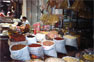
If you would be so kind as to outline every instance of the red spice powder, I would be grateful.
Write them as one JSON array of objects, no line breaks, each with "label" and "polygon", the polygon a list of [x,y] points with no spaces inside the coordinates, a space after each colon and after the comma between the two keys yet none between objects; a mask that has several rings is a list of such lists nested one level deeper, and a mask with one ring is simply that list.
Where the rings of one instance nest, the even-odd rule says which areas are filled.
[{"label": "red spice powder", "polygon": [[29,45],[29,47],[41,47],[41,45],[37,44],[33,44]]},{"label": "red spice powder", "polygon": [[64,38],[58,37],[54,38],[57,40],[64,40]]}]

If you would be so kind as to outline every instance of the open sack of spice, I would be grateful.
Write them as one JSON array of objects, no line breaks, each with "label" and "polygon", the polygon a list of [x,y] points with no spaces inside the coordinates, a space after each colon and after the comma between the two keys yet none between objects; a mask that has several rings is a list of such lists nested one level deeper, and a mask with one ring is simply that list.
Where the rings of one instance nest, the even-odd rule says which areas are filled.
[{"label": "open sack of spice", "polygon": [[29,47],[29,51],[31,55],[31,58],[34,59],[38,59],[39,58],[44,59],[44,54],[42,45],[35,43],[28,45]]},{"label": "open sack of spice", "polygon": [[50,30],[50,25],[43,25],[42,28],[42,30],[46,30],[46,31]]},{"label": "open sack of spice", "polygon": [[47,62],[65,62],[63,59],[59,58],[48,58],[44,61]]},{"label": "open sack of spice", "polygon": [[46,40],[42,42],[43,47],[45,55],[55,57],[57,57],[57,53],[55,47],[55,43],[54,42],[49,40]]},{"label": "open sack of spice", "polygon": [[31,34],[27,35],[26,36],[27,44],[29,45],[33,43],[37,43],[37,39],[36,36],[35,36]]},{"label": "open sack of spice", "polygon": [[57,37],[52,40],[56,43],[55,44],[56,50],[57,52],[66,54],[67,52],[65,46],[65,42],[64,38],[60,37]]},{"label": "open sack of spice", "polygon": [[43,60],[39,59],[33,59],[29,60],[24,62],[45,62]]},{"label": "open sack of spice", "polygon": [[10,45],[15,44],[25,44],[26,46],[27,42],[25,36],[25,35],[17,33],[13,33],[9,35],[9,37]]},{"label": "open sack of spice", "polygon": [[56,37],[61,37],[58,33],[57,31],[53,30],[54,31],[50,31],[46,36],[47,36],[47,39],[52,40]]},{"label": "open sack of spice", "polygon": [[11,55],[10,55],[12,59],[19,60],[24,60],[22,61],[29,60],[30,60],[30,57],[28,47],[27,45],[19,44],[13,44],[15,45],[11,45],[9,48]]},{"label": "open sack of spice", "polygon": [[61,58],[67,62],[79,62],[81,61],[77,58],[69,56],[64,56],[66,57]]}]

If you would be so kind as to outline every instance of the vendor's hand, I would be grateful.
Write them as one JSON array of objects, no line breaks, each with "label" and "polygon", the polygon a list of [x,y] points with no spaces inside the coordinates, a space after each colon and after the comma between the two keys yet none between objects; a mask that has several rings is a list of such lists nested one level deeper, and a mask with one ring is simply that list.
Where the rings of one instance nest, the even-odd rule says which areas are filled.
[{"label": "vendor's hand", "polygon": [[21,26],[20,29],[25,29],[25,26]]},{"label": "vendor's hand", "polygon": [[17,29],[25,29],[25,27],[23,26],[17,26]]}]

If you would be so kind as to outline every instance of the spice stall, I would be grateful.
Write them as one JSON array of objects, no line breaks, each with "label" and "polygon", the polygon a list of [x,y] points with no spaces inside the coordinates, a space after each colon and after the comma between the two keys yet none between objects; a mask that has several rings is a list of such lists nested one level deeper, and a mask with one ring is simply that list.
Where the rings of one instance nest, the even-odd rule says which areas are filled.
[{"label": "spice stall", "polygon": [[[80,9],[81,8],[77,8],[75,9],[73,6],[77,6],[75,3],[76,3],[80,2],[75,0],[74,5],[71,7],[70,8],[69,1],[67,0],[48,0],[46,4],[44,4],[43,0],[40,1],[42,2],[41,9],[43,12],[40,18],[40,21],[42,22],[37,22],[35,23],[31,26],[28,25],[24,26],[20,25],[22,24],[20,19],[12,19],[12,21],[7,22],[0,22],[0,41],[1,46],[0,49],[2,50],[1,53],[3,52],[3,54],[1,54],[2,59],[0,61],[21,62],[93,62],[94,60],[94,53],[93,48],[89,49],[79,50],[79,46],[81,45],[81,35],[77,34],[79,33],[74,29],[72,21],[69,20],[73,20],[72,19],[69,15],[68,17],[65,13],[67,12],[64,10],[71,10],[76,11]],[[68,18],[69,22],[67,24],[65,21],[66,18]],[[42,5],[46,5],[47,3],[47,8],[44,6]],[[45,13],[46,9],[48,11]],[[3,51],[4,49],[4,53]],[[3,45],[4,44],[6,45]]]},{"label": "spice stall", "polygon": [[[92,49],[88,51],[91,51],[87,53],[83,52],[80,53],[80,52],[76,55],[75,55],[77,52],[78,46],[77,41],[77,37],[76,37],[72,35],[67,34],[66,36],[64,33],[63,38],[61,34],[58,34],[58,29],[52,29],[52,25],[51,24],[51,28],[48,29],[47,27],[48,30],[43,30],[43,28],[40,28],[39,27],[39,26],[37,27],[36,25],[36,28],[35,27],[32,29],[34,29],[38,28],[39,28],[40,29],[39,30],[35,30],[37,32],[35,33],[34,34],[34,30],[31,29],[31,30],[28,31],[30,32],[25,32],[24,34],[24,30],[22,31],[21,32],[21,28],[17,28],[17,27],[15,28],[15,26],[9,27],[8,28],[7,32],[3,30],[2,32],[3,34],[1,35],[8,35],[9,38],[7,38],[7,42],[6,42],[7,44],[5,45],[9,45],[9,50],[8,50],[6,48],[7,51],[8,57],[9,55],[8,59],[9,57],[11,58],[7,60],[17,61],[28,62],[37,61],[44,62],[42,61],[49,62],[49,61],[52,62],[55,60],[58,62],[59,61],[66,62],[64,61],[70,62],[68,61],[75,62],[79,62],[90,61],[92,62],[93,59],[94,61],[93,57],[94,56],[89,54],[89,53],[93,54],[93,53]],[[69,47],[65,46],[67,45],[71,46]],[[72,57],[72,56],[76,56],[77,57]],[[13,24],[12,22],[11,26]],[[70,50],[71,54],[69,52]],[[71,48],[73,49],[68,49]],[[13,29],[14,27],[15,29]],[[8,51],[9,51],[9,53],[8,53]],[[83,60],[82,58],[83,56]],[[71,51],[72,50],[74,51]]]}]

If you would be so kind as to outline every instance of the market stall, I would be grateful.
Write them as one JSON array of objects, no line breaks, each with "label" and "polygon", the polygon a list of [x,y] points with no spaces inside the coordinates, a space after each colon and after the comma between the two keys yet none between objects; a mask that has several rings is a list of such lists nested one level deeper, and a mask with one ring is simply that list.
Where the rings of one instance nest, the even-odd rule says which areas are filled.
[{"label": "market stall", "polygon": [[[1,34],[0,35],[2,40],[4,40],[6,41],[1,41],[2,46],[1,49],[4,48],[6,48],[7,53],[5,52],[4,54],[7,56],[2,55],[7,58],[9,59],[5,59],[7,60],[18,61],[30,61],[28,62],[35,61],[43,61],[47,62],[51,61],[49,62],[56,60],[57,62],[60,61],[67,61],[67,62],[71,60],[71,62],[77,62],[75,61],[79,62],[90,61],[94,60],[93,57],[93,55],[85,54],[85,52],[82,54],[83,53],[76,54],[78,50],[78,40],[77,42],[78,36],[74,35],[67,34],[67,32],[63,30],[60,31],[64,34],[59,33],[59,29],[52,27],[53,24],[49,25],[51,22],[47,22],[47,25],[42,25],[39,23],[34,24],[33,27],[29,27],[30,30],[26,32],[24,32],[26,28],[22,28],[22,26],[19,26],[21,28],[18,28],[18,24],[17,21],[18,23],[17,18],[15,21],[17,22],[9,22],[3,23],[3,21],[0,25],[2,28],[1,30]],[[78,55],[82,55],[83,58],[84,59],[80,58],[80,56]],[[54,21],[59,19],[51,19]],[[91,49],[90,53],[93,54],[92,50]],[[6,44],[4,43],[2,44],[2,42],[7,42],[6,43]],[[57,15],[55,18],[58,17]],[[8,27],[7,28],[7,29],[4,28]],[[5,46],[4,46],[3,44],[5,44]],[[74,56],[76,57],[71,57]],[[53,15],[52,17],[54,17]],[[44,20],[46,20],[45,18]],[[10,57],[10,59],[8,58]],[[5,39],[6,37],[6,40]]]},{"label": "market stall", "polygon": [[[0,61],[21,62],[93,62],[94,60],[94,49],[92,48],[84,49],[82,50],[78,47],[81,47],[81,41],[82,35],[81,37],[82,32],[80,31],[74,30],[76,29],[72,26],[78,26],[74,24],[76,23],[72,23],[72,19],[73,20],[71,16],[66,14],[68,12],[64,10],[72,10],[78,13],[81,8],[84,7],[83,2],[82,0],[80,4],[77,3],[81,1],[79,1],[75,0],[74,4],[72,6],[69,0],[48,0],[45,5],[44,2],[44,0],[41,0],[42,4],[41,5],[41,10],[43,11],[40,18],[40,22],[37,22],[32,25],[29,24],[23,25],[28,22],[25,22],[28,21],[26,17],[23,17],[27,20],[26,21],[21,21],[24,20],[12,18],[11,20],[5,21],[6,17],[0,17],[2,18],[0,22],[0,45],[1,45],[0,49],[1,49],[0,53],[3,53],[0,56],[1,57],[2,57]],[[83,6],[81,7],[77,7],[82,4]],[[66,22],[67,20],[68,22],[68,23]],[[69,12],[68,14],[70,14]],[[43,6],[44,5],[46,6]]]}]

